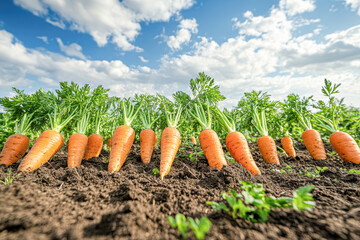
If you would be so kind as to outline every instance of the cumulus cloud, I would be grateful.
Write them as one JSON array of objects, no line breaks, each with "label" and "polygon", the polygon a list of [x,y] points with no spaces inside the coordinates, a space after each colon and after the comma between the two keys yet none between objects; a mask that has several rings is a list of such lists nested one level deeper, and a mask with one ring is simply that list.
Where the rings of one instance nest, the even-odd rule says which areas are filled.
[{"label": "cumulus cloud", "polygon": [[143,56],[139,56],[139,59],[144,63],[146,63],[150,60],[145,59]]},{"label": "cumulus cloud", "polygon": [[173,50],[176,50],[181,49],[182,45],[185,44],[189,43],[191,39],[191,35],[197,33],[198,29],[197,30],[198,25],[196,21],[196,19],[182,19],[178,27],[179,28],[175,36],[174,35],[167,37],[165,37],[167,45]]},{"label": "cumulus cloud", "polygon": [[315,0],[280,0],[279,5],[280,9],[284,10],[289,16],[294,16],[294,15],[306,12],[310,12],[314,10],[315,8]]},{"label": "cumulus cloud", "polygon": [[48,0],[13,0],[16,4],[38,16],[45,18],[47,22],[53,25],[64,29],[67,28],[81,32],[90,34],[99,46],[103,46],[109,42],[112,42],[125,51],[143,51],[140,47],[135,46],[130,42],[133,42],[141,30],[140,21],[168,21],[171,16],[177,14],[183,9],[191,7],[194,3],[194,0],[160,0],[156,1],[150,0],[123,0],[125,1],[111,0],[104,1],[98,0],[81,0],[77,1],[69,0],[58,1]]},{"label": "cumulus cloud", "polygon": [[81,59],[86,59],[82,52],[82,47],[76,43],[72,43],[69,45],[64,45],[61,39],[59,38],[56,39],[59,45],[61,51],[65,53],[66,55],[80,58]]},{"label": "cumulus cloud", "polygon": [[360,0],[346,0],[346,5],[350,5],[351,9],[353,10],[351,11],[357,11],[357,14],[360,15]]}]

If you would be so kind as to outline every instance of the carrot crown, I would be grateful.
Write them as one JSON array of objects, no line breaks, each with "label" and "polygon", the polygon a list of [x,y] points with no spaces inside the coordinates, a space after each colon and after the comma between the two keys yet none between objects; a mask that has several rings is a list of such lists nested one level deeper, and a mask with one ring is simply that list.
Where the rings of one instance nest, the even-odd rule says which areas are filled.
[{"label": "carrot crown", "polygon": [[298,115],[300,122],[300,123],[306,130],[311,129],[312,129],[312,125],[309,117],[306,117],[305,114],[300,112],[296,110],[296,112]]},{"label": "carrot crown", "polygon": [[34,119],[32,119],[33,114],[29,114],[28,116],[26,112],[21,119],[20,122],[20,123],[15,125],[15,134],[18,134],[25,135],[27,131],[30,127],[30,126]]},{"label": "carrot crown", "polygon": [[83,113],[79,116],[81,116],[80,120],[77,123],[77,133],[80,133],[85,134],[86,130],[87,131],[89,120],[89,113]]},{"label": "carrot crown", "polygon": [[129,101],[131,100],[127,100],[125,104],[125,101],[123,100],[120,102],[122,103],[124,118],[124,125],[126,125],[130,126],[133,121],[137,115],[137,114],[141,108],[143,101],[141,101],[140,105],[135,111],[135,106]]},{"label": "carrot crown", "polygon": [[338,127],[338,123],[337,125],[336,120],[332,119],[332,120],[327,118],[323,116],[318,114],[314,114],[314,116],[317,121],[317,125],[318,125],[331,132],[334,132],[339,131]]},{"label": "carrot crown", "polygon": [[65,113],[66,114],[68,112],[66,108],[63,108],[63,111],[59,113],[58,110],[58,108],[60,108],[57,104],[54,109],[54,114],[52,115],[49,113],[48,115],[50,124],[50,128],[53,130],[60,132],[62,128],[64,128],[72,119],[75,115],[77,110],[76,108],[66,119],[63,119]]},{"label": "carrot crown", "polygon": [[168,126],[176,128],[180,119],[182,110],[182,106],[180,105],[176,112],[169,112],[167,109],[165,104],[163,104],[163,106],[165,110],[164,112]]},{"label": "carrot crown", "polygon": [[218,119],[220,122],[220,123],[228,132],[229,133],[236,131],[236,129],[235,125],[234,120],[229,117],[228,117],[220,110],[218,106],[216,106],[215,111],[217,113]]},{"label": "carrot crown", "polygon": [[190,115],[194,117],[204,129],[210,129],[211,127],[212,122],[211,120],[210,109],[209,104],[206,104],[207,110],[207,115],[205,112],[203,108],[200,103],[199,101],[197,105],[196,102],[193,106],[194,110],[194,114],[191,110],[187,111],[191,114]]},{"label": "carrot crown", "polygon": [[255,127],[262,136],[268,136],[268,129],[266,121],[265,111],[263,109],[260,114],[260,116],[256,108],[253,111],[253,121],[252,121]]},{"label": "carrot crown", "polygon": [[151,122],[152,118],[151,115],[151,111],[147,109],[146,109],[142,112],[140,112],[140,118],[142,122],[145,129],[151,129],[153,125],[160,117],[161,116],[159,116],[152,121]]}]

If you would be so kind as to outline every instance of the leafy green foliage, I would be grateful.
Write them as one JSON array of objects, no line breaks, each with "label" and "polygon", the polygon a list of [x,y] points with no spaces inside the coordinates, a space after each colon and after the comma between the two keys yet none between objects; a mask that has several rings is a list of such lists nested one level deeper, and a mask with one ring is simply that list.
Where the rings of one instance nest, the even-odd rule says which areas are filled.
[{"label": "leafy green foliage", "polygon": [[265,190],[261,184],[255,184],[243,181],[240,189],[242,190],[240,194],[233,189],[227,194],[222,192],[222,196],[227,202],[206,202],[206,204],[212,206],[213,209],[222,210],[231,215],[234,219],[238,216],[252,222],[267,222],[269,214],[272,208],[293,208],[299,210],[311,210],[315,205],[312,195],[310,193],[314,187],[313,185],[302,187],[297,190],[293,193],[294,198],[275,198],[271,196],[265,196]]},{"label": "leafy green foliage", "polygon": [[158,168],[153,168],[155,169],[152,169],[153,174],[156,175],[160,173]]},{"label": "leafy green foliage", "polygon": [[210,220],[206,217],[202,217],[200,220],[196,218],[194,219],[190,217],[186,218],[183,214],[178,213],[174,218],[170,216],[167,217],[168,221],[173,228],[177,228],[181,234],[183,238],[187,238],[188,228],[189,225],[193,231],[195,235],[196,239],[204,239],[206,235],[206,233],[210,230],[211,226],[211,224]]},{"label": "leafy green foliage", "polygon": [[0,180],[0,184],[1,183],[5,185],[9,185],[12,184],[14,179],[11,177],[11,170],[9,167],[8,172],[8,178],[5,178],[4,181]]},{"label": "leafy green foliage", "polygon": [[198,77],[190,80],[190,88],[193,96],[195,100],[198,100],[202,102],[208,102],[212,105],[214,105],[221,101],[227,99],[220,92],[220,86],[215,84],[215,80],[209,76],[207,76],[204,72],[200,72]]}]

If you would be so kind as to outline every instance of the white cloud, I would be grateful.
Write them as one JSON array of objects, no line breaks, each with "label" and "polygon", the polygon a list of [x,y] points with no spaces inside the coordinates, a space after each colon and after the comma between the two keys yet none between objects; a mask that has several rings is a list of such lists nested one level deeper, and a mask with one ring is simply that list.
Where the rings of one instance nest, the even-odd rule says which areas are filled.
[{"label": "white cloud", "polygon": [[37,79],[39,80],[39,81],[48,85],[49,86],[58,86],[58,82],[57,82],[54,80],[50,78],[45,77],[41,77]]},{"label": "white cloud", "polygon": [[306,12],[310,12],[314,10],[315,8],[315,0],[280,0],[279,5],[280,9],[285,11],[289,16],[294,16],[294,15]]},{"label": "white cloud", "polygon": [[37,38],[41,40],[45,43],[48,44],[48,40],[47,36],[38,36]]},{"label": "white cloud", "polygon": [[82,52],[82,47],[79,45],[75,43],[71,43],[70,45],[64,45],[61,39],[59,38],[56,39],[59,45],[61,51],[65,53],[66,55],[80,58],[81,59],[86,59]]},{"label": "white cloud", "polygon": [[[103,46],[109,42],[112,42],[125,51],[129,51],[134,50],[138,52],[143,50],[139,47],[135,46],[130,42],[133,42],[141,30],[140,21],[168,21],[171,16],[178,13],[183,9],[191,7],[194,3],[194,0],[160,0],[156,1],[150,0],[124,0],[126,1],[110,0],[105,1],[99,0],[80,0],[76,1],[70,0],[55,1],[51,0],[13,0],[16,4],[38,16],[45,18],[47,22],[61,28],[65,29],[67,24],[71,30],[75,30],[84,33],[90,34],[99,46]],[[51,15],[48,11],[51,10]]]},{"label": "white cloud", "polygon": [[351,11],[357,11],[357,14],[360,15],[360,0],[346,0],[346,5],[350,5],[351,9],[353,10]]},{"label": "white cloud", "polygon": [[143,56],[139,56],[139,59],[144,63],[146,63],[150,60],[145,59]]},{"label": "white cloud", "polygon": [[196,21],[196,19],[182,19],[178,27],[179,28],[175,36],[174,35],[167,37],[165,37],[167,44],[172,50],[176,50],[181,49],[181,46],[190,42],[191,38],[191,35],[197,33],[198,29],[197,30],[198,25]]}]

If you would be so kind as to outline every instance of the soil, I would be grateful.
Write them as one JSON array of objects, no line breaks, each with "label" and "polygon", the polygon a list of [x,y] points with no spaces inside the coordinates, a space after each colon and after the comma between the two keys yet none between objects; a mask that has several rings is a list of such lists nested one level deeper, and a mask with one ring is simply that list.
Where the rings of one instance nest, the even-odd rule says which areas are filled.
[{"label": "soil", "polygon": [[[251,144],[252,153],[262,173],[262,176],[253,176],[240,165],[231,163],[220,171],[211,169],[204,156],[198,156],[198,161],[191,162],[187,155],[195,151],[189,146],[182,149],[175,160],[168,176],[162,182],[158,174],[154,175],[152,170],[160,165],[160,149],[155,149],[151,164],[143,165],[140,159],[140,145],[135,143],[124,165],[120,171],[112,174],[107,171],[108,152],[103,150],[100,157],[83,162],[81,166],[74,169],[66,168],[67,159],[66,146],[47,163],[36,171],[25,175],[15,175],[18,163],[10,167],[11,173],[15,173],[13,183],[9,185],[0,184],[0,239],[181,239],[180,233],[169,225],[166,217],[181,213],[188,217],[199,218],[206,215],[213,224],[205,239],[360,239],[360,175],[350,173],[344,169],[360,169],[360,165],[344,162],[334,155],[331,146],[327,146],[328,159],[324,161],[313,160],[302,143],[297,144],[297,158],[288,157],[283,153],[279,153],[281,165],[265,164],[255,144]],[[293,191],[302,186],[313,184],[317,187],[312,191],[316,205],[314,211],[297,211],[293,209],[273,209],[267,223],[253,223],[239,218],[235,219],[223,212],[217,211],[206,205],[206,201],[222,201],[220,194],[231,189],[239,189],[239,181],[249,181],[263,184],[267,194],[276,197],[293,197]],[[309,177],[304,173],[311,172],[318,167],[329,167],[316,177]],[[8,176],[8,169],[4,166],[0,166],[0,181]],[[189,233],[189,239],[195,239],[193,233]]]}]

